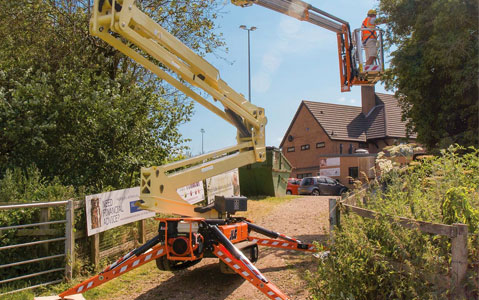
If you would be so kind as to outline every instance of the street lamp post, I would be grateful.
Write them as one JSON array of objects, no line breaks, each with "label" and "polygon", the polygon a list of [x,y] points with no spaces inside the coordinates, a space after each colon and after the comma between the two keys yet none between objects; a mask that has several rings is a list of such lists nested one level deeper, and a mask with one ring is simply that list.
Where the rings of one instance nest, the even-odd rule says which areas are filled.
[{"label": "street lamp post", "polygon": [[242,25],[238,28],[245,30],[247,30],[248,34],[248,99],[250,103],[251,101],[251,84],[250,59],[250,31],[253,31],[257,29],[258,28],[253,26],[249,28],[248,28],[244,25]]},{"label": "street lamp post", "polygon": [[202,152],[200,153],[204,154],[203,141],[203,136],[205,132],[206,131],[202,128],[201,127],[200,131],[202,135]]}]

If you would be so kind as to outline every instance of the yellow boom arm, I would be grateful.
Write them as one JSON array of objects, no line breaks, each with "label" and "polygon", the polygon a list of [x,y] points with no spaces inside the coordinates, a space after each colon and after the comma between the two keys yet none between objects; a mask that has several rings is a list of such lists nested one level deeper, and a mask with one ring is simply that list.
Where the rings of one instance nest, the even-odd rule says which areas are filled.
[{"label": "yellow boom arm", "polygon": [[[136,7],[133,0],[95,0],[93,13],[90,22],[90,34],[97,36],[196,101],[229,123],[237,128],[237,145],[199,156],[161,166],[155,166],[141,169],[141,208],[158,212],[175,214],[185,216],[201,216],[193,210],[196,207],[183,200],[177,192],[177,189],[193,183],[251,163],[264,161],[266,157],[265,140],[265,126],[267,122],[263,109],[252,104],[221,80],[218,70],[155,22]],[[200,88],[212,96],[212,100],[206,99],[185,84]],[[167,73],[160,64],[177,74],[185,83]],[[213,210],[202,217],[217,217],[217,212]],[[221,102],[223,109],[217,108],[211,100]],[[130,47],[130,43],[136,45],[140,50]]]}]

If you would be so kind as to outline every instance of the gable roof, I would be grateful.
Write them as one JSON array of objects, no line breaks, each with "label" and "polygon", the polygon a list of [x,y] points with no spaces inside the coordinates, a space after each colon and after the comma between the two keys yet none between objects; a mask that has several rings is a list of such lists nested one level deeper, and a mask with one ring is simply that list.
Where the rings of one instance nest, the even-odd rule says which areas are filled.
[{"label": "gable roof", "polygon": [[[371,139],[380,139],[388,137],[399,138],[406,138],[406,123],[401,120],[401,109],[398,104],[397,98],[393,95],[379,93],[375,93],[375,100],[376,104],[367,115],[363,115],[361,107],[303,100],[300,105],[279,146],[282,147],[300,111],[304,107],[309,111],[318,123],[324,130],[330,139],[335,140],[339,140],[365,142]],[[411,134],[409,138],[416,138],[416,134]]]},{"label": "gable roof", "polygon": [[[386,120],[385,118],[386,132],[386,136],[391,137],[397,137],[401,138],[406,137],[406,122],[401,120],[402,116],[402,111],[399,105],[398,100],[394,95],[378,93],[375,93],[377,98],[384,104],[385,112]],[[411,138],[416,138],[418,134],[412,133],[408,136]]]}]

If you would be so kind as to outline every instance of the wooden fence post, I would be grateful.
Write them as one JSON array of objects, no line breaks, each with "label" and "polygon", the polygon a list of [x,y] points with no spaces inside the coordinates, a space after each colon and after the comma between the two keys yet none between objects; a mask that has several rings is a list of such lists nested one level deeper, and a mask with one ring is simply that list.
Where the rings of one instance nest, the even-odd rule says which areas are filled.
[{"label": "wooden fence post", "polygon": [[467,267],[468,259],[468,251],[467,247],[468,237],[468,229],[467,225],[463,224],[458,224],[456,223],[452,225],[457,229],[457,235],[452,238],[451,245],[452,256],[451,263],[451,285],[453,294],[452,295],[452,299],[464,299],[466,298],[464,281],[466,276]]},{"label": "wooden fence post", "polygon": [[96,271],[98,267],[100,262],[100,252],[99,248],[100,244],[100,234],[98,233],[96,234],[95,234],[90,237],[91,249],[91,262],[94,266],[94,267]]},{"label": "wooden fence post", "polygon": [[139,240],[140,245],[141,244],[144,244],[146,241],[146,224],[145,219],[143,219],[138,221]]},{"label": "wooden fence post", "polygon": [[65,237],[66,235],[65,246],[66,263],[65,270],[65,276],[67,280],[72,280],[72,270],[74,262],[74,247],[75,243],[74,234],[74,213],[73,200],[69,199],[67,203],[65,213],[66,211]]},{"label": "wooden fence post", "polygon": [[330,232],[330,240],[333,241],[333,235],[334,227],[338,225],[337,212],[338,212],[337,207],[337,198],[329,198],[329,212]]},{"label": "wooden fence post", "polygon": [[[50,221],[50,211],[49,207],[44,207],[40,209],[40,221],[41,223]],[[46,243],[42,245],[43,251],[45,256],[49,254],[49,245],[50,244]],[[40,230],[45,230],[45,232],[48,232],[48,229],[50,229],[50,225],[41,225],[39,226]]]}]

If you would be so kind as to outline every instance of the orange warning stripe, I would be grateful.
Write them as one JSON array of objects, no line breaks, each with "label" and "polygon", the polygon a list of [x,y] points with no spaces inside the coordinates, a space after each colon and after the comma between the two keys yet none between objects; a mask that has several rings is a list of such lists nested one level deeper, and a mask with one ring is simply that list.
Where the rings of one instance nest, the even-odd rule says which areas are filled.
[{"label": "orange warning stripe", "polygon": [[303,249],[298,247],[299,243],[292,242],[284,240],[263,238],[248,236],[248,240],[256,243],[260,246],[265,246],[284,249],[301,251],[312,252],[316,252],[319,250],[312,244],[303,244],[308,246]]},{"label": "orange warning stripe", "polygon": [[106,268],[105,271],[83,282],[58,295],[62,298],[70,295],[83,293],[86,291],[96,287],[113,279],[144,264],[156,259],[166,254],[165,247],[164,245],[157,245],[152,248],[148,251],[137,257],[133,256],[121,265],[110,271],[111,266]]},{"label": "orange warning stripe", "polygon": [[217,245],[213,245],[214,249],[213,253],[218,257],[234,271],[252,284],[269,298],[275,300],[285,300],[289,299],[281,290],[272,283],[268,281],[254,265],[245,257],[237,259],[221,244]]}]

